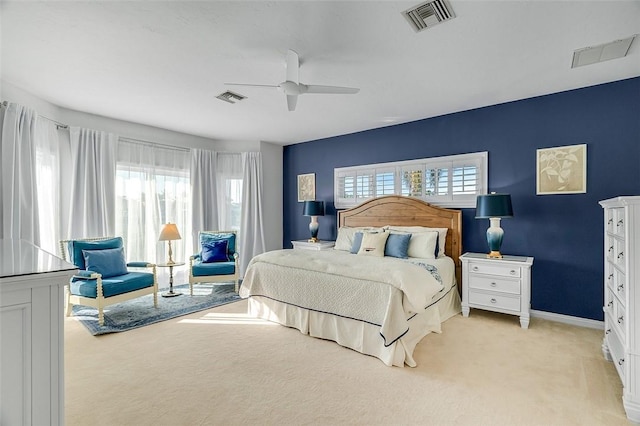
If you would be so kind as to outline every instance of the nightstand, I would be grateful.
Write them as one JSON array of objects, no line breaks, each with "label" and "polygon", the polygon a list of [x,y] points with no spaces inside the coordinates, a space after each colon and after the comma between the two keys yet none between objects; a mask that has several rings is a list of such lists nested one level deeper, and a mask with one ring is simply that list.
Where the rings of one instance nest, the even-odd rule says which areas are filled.
[{"label": "nightstand", "polygon": [[319,251],[320,250],[326,250],[333,249],[334,245],[335,245],[335,241],[321,241],[319,240],[315,243],[304,240],[298,241],[292,241],[293,247],[294,249],[315,250]]},{"label": "nightstand", "polygon": [[505,256],[499,259],[495,258],[487,258],[487,254],[473,253],[466,253],[459,258],[462,262],[462,313],[464,317],[468,317],[471,307],[481,309],[519,316],[521,327],[527,329],[529,324],[530,314],[531,280],[531,267],[533,263],[533,257],[513,256]]}]

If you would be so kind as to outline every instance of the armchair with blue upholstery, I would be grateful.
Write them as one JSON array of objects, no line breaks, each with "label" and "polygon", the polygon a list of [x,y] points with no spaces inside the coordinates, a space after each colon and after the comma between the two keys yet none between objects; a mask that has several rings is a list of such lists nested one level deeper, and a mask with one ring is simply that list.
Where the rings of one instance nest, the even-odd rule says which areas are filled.
[{"label": "armchair with blue upholstery", "polygon": [[235,292],[238,293],[239,281],[239,273],[237,236],[236,231],[200,231],[198,238],[201,251],[189,257],[189,274],[190,294],[193,295],[193,285],[199,283],[226,282],[234,282],[235,286]]},{"label": "armchair with blue upholstery", "polygon": [[[154,306],[157,307],[157,287],[156,265],[145,262],[126,262],[122,237],[112,238],[102,237],[100,238],[65,240],[60,241],[60,250],[63,259],[71,262],[79,268],[78,273],[70,279],[67,290],[67,306],[66,315],[70,316],[73,304],[93,307],[98,310],[99,325],[104,325],[104,307],[149,294],[154,294]],[[143,272],[129,271],[128,267],[135,268],[151,268],[151,272]]]}]

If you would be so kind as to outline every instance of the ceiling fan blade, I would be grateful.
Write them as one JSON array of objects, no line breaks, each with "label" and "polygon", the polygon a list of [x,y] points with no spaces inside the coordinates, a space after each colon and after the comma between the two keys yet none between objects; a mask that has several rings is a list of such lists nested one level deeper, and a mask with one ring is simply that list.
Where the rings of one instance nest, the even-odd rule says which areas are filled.
[{"label": "ceiling fan blade", "polygon": [[224,83],[225,85],[240,86],[255,87],[274,88],[279,88],[279,86],[277,85],[266,85],[254,84],[234,83]]},{"label": "ceiling fan blade", "polygon": [[292,50],[288,50],[286,60],[286,80],[291,81],[297,84],[299,83],[299,58],[297,53]]},{"label": "ceiling fan blade", "polygon": [[331,94],[354,94],[359,92],[359,88],[344,87],[334,86],[312,85],[305,85],[306,89],[305,93]]},{"label": "ceiling fan blade", "polygon": [[287,95],[287,102],[288,110],[290,111],[294,111],[296,107],[298,95]]}]

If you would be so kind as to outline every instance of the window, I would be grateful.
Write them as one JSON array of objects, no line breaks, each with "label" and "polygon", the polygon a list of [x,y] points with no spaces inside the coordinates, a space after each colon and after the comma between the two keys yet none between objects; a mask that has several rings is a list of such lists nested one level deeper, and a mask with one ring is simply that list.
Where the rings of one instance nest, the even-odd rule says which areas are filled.
[{"label": "window", "polygon": [[488,156],[487,152],[474,153],[432,158],[340,168],[334,169],[334,200],[336,208],[345,208],[352,207],[370,198],[387,195],[395,195],[411,196],[442,207],[468,208],[475,207],[476,194],[487,194],[487,170]]}]

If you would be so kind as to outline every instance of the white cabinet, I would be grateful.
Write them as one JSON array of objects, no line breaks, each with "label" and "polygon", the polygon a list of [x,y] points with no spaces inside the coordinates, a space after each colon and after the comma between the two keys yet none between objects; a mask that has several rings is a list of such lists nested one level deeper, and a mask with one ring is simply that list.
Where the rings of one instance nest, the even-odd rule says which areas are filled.
[{"label": "white cabinet", "polygon": [[16,240],[0,240],[0,425],[62,425],[64,421],[64,399],[63,300],[64,286],[76,271],[76,267],[24,241]]},{"label": "white cabinet", "polygon": [[605,333],[602,348],[605,359],[613,361],[623,386],[623,404],[628,418],[634,422],[640,422],[640,315],[636,311],[640,306],[640,251],[640,196],[620,197],[601,201],[600,204],[604,209],[604,311]]},{"label": "white cabinet", "polygon": [[530,272],[533,261],[533,257],[511,256],[505,256],[501,258],[487,258],[487,254],[473,253],[466,253],[459,258],[462,262],[462,313],[464,317],[468,317],[471,307],[519,316],[521,327],[525,329],[528,328],[530,317],[530,293],[531,283]]},{"label": "white cabinet", "polygon": [[322,241],[318,240],[317,242],[311,242],[304,240],[299,241],[292,241],[293,249],[317,250],[326,250],[333,249],[335,245],[335,241]]}]

